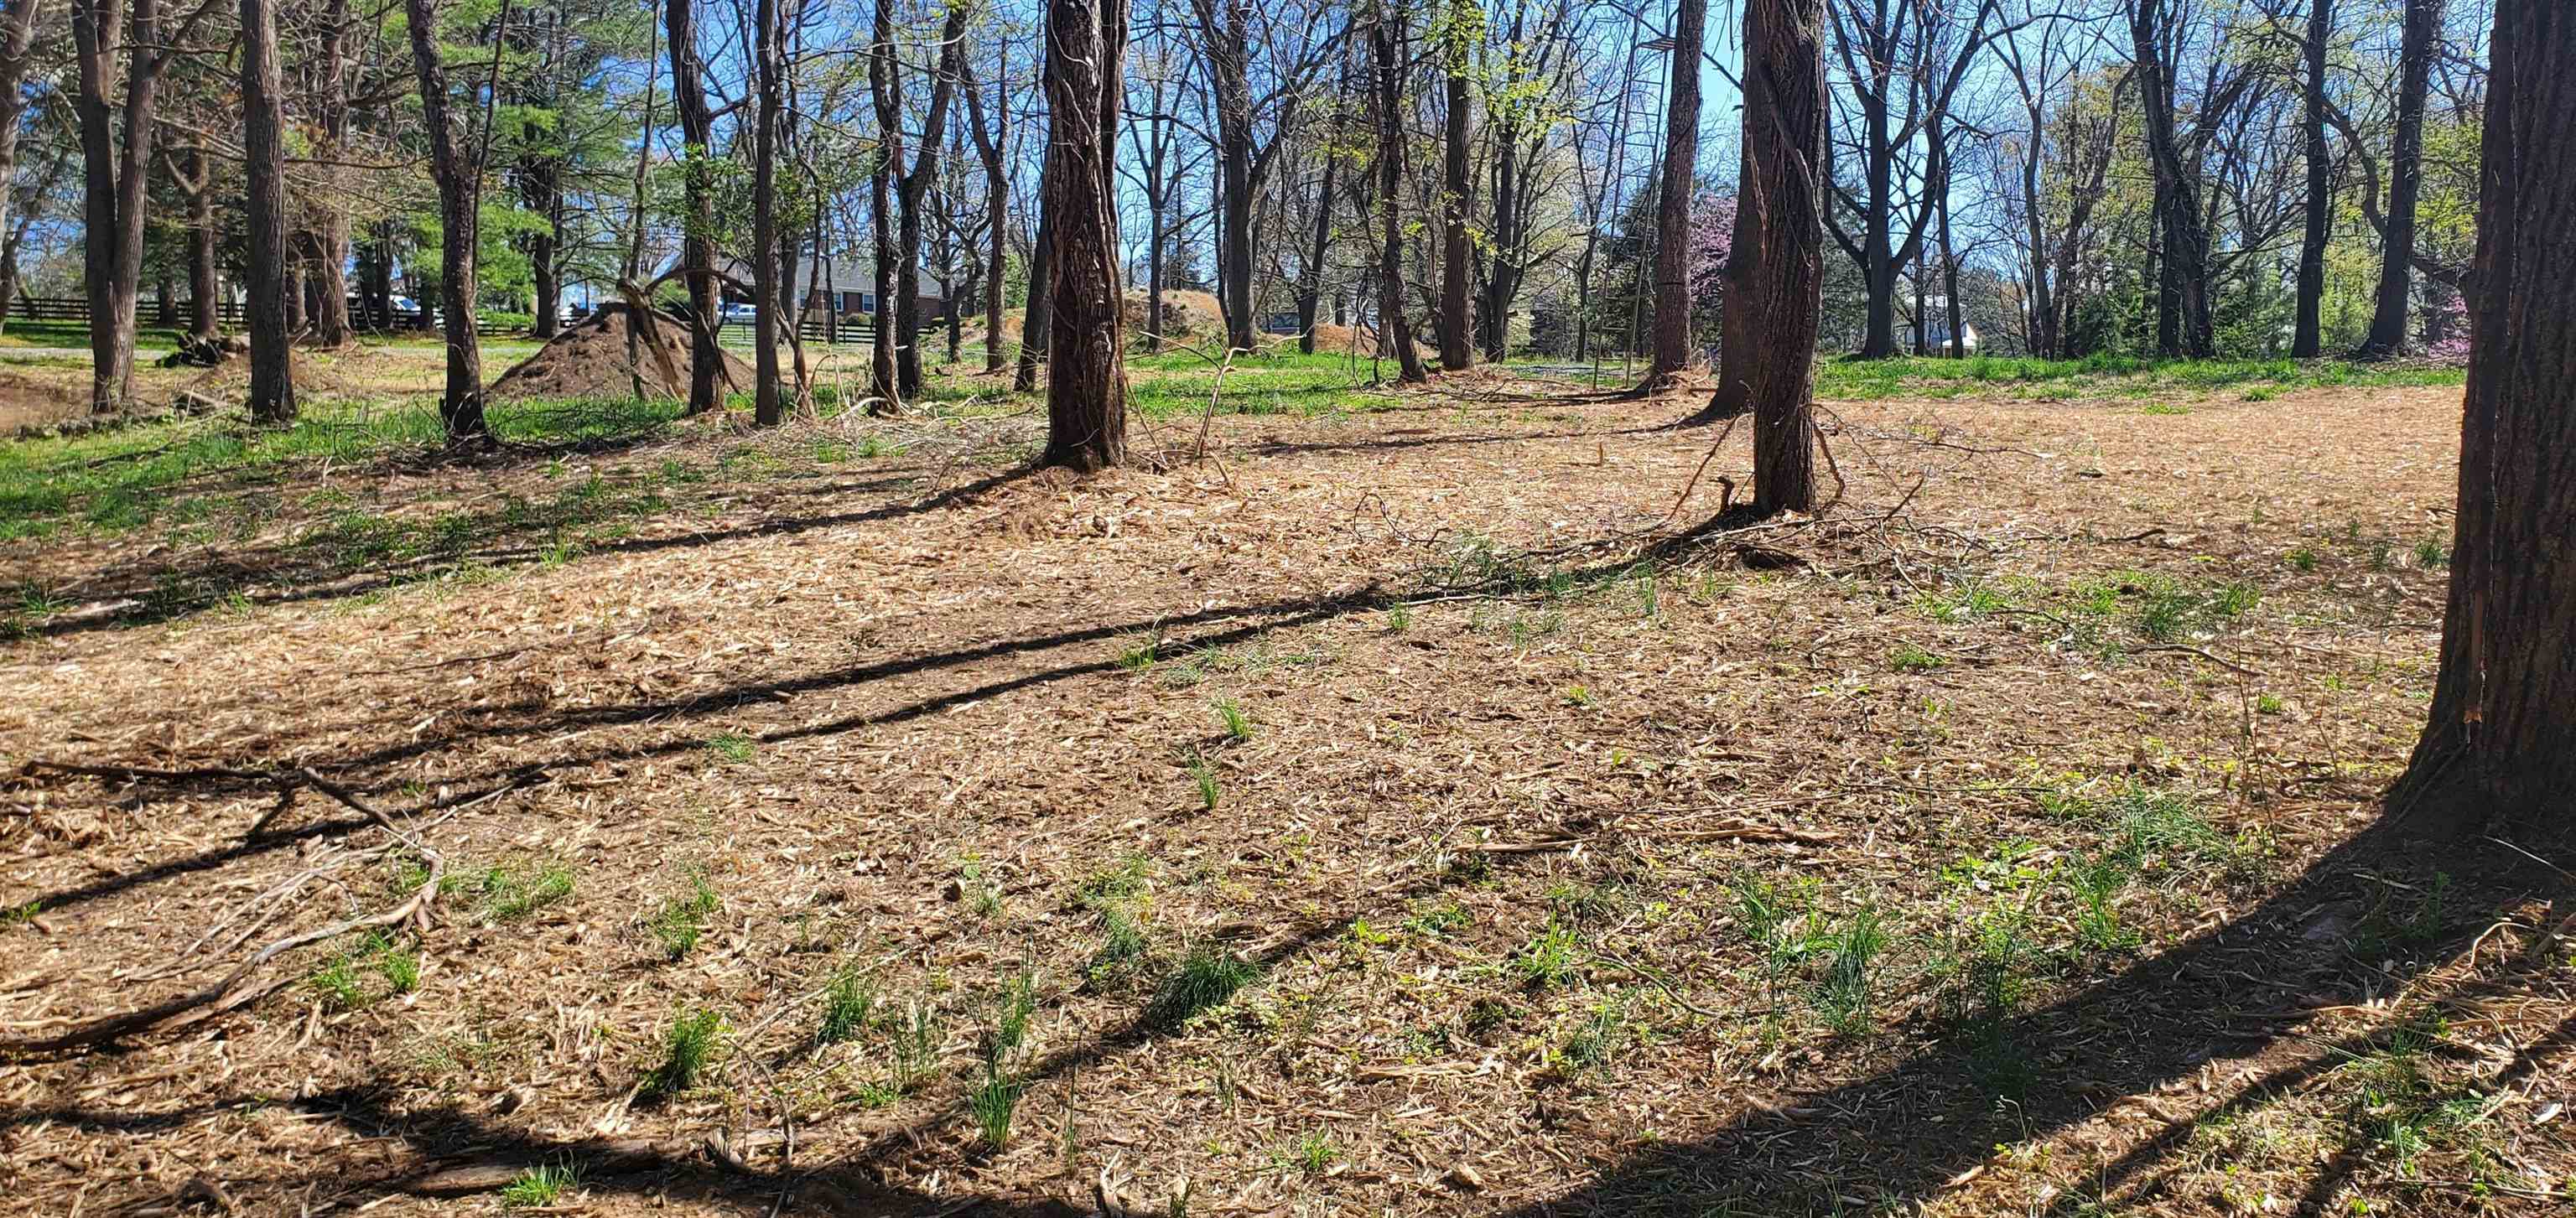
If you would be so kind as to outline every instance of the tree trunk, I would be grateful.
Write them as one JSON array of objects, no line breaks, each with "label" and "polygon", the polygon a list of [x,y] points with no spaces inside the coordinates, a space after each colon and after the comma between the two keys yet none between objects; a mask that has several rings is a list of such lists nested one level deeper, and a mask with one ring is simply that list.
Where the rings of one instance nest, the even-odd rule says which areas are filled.
[{"label": "tree trunk", "polygon": [[2163,57],[2164,32],[2159,27],[2166,0],[2130,0],[2129,18],[2147,142],[2155,178],[2156,233],[2162,245],[2159,302],[2159,346],[2164,354],[2203,358],[2213,355],[2215,335],[2210,300],[2208,231],[2201,207],[2197,165],[2188,157],[2178,129],[2172,66]]},{"label": "tree trunk", "polygon": [[[751,264],[757,313],[755,323],[755,424],[766,427],[783,423],[778,349],[783,299],[776,184],[779,127],[784,110],[783,84],[784,54],[775,0],[757,0],[754,13],[754,88],[756,93],[753,159]],[[795,325],[792,315],[785,318],[785,324]]]},{"label": "tree trunk", "polygon": [[1744,147],[1749,177],[1738,198],[1738,218],[1753,212],[1754,222],[1738,228],[1761,252],[1745,279],[1728,287],[1746,298],[1746,346],[1760,357],[1745,361],[1746,394],[1754,421],[1754,508],[1761,513],[1816,510],[1811,381],[1821,315],[1822,256],[1821,171],[1826,135],[1826,105],[1821,41],[1822,0],[1746,0],[1744,42],[1746,50]]},{"label": "tree trunk", "polygon": [[1121,463],[1125,456],[1125,395],[1123,300],[1113,164],[1123,93],[1123,60],[1127,30],[1126,0],[1048,0],[1047,77],[1052,127],[1045,181],[1045,214],[1055,222],[1055,248],[1050,283],[1053,300],[1048,358],[1048,439],[1041,463],[1090,472]]},{"label": "tree trunk", "polygon": [[2325,94],[2328,46],[2333,27],[2333,0],[2311,0],[2303,50],[2304,113],[2302,123],[2306,177],[2305,224],[2297,275],[2295,324],[2291,353],[2294,358],[2316,358],[2322,352],[2322,305],[2326,279],[2325,260],[2331,233],[2332,205]]},{"label": "tree trunk", "polygon": [[[1444,372],[1470,368],[1475,360],[1472,279],[1473,244],[1469,224],[1473,203],[1473,180],[1471,172],[1472,96],[1469,77],[1471,41],[1480,40],[1482,16],[1475,0],[1453,0],[1448,38],[1449,63],[1445,83],[1445,119],[1442,198],[1443,230],[1441,303],[1438,324],[1438,346]],[[1684,0],[1684,9],[1704,4],[1706,0]]]},{"label": "tree trunk", "polygon": [[664,34],[671,72],[674,107],[682,130],[686,160],[684,168],[681,267],[690,311],[691,355],[689,396],[686,412],[692,415],[720,409],[724,367],[719,330],[719,294],[714,274],[712,146],[713,119],[699,69],[694,20],[695,0],[664,0]]},{"label": "tree trunk", "polygon": [[1252,216],[1254,211],[1252,105],[1248,81],[1250,0],[1202,0],[1199,4],[1215,105],[1219,183],[1220,298],[1230,348],[1249,351],[1255,346],[1252,283]]},{"label": "tree trunk", "polygon": [[2421,177],[2424,121],[2431,65],[2442,19],[2442,0],[2405,0],[2400,57],[2400,77],[2390,169],[2390,193],[2383,231],[2382,262],[2371,327],[2358,354],[2367,359],[2397,355],[2404,348],[2412,289],[2411,270]]},{"label": "tree trunk", "polygon": [[440,288],[446,346],[445,388],[439,410],[450,443],[489,438],[476,327],[479,174],[461,143],[450,114],[451,104],[447,75],[441,58],[436,0],[405,0],[412,60],[419,87],[439,199],[442,244]]},{"label": "tree trunk", "polygon": [[[1298,295],[1300,338],[1300,353],[1311,355],[1316,351],[1315,331],[1320,318],[1326,260],[1329,256],[1340,126],[1338,110],[1334,127],[1336,147],[1327,148],[1322,158],[1321,181],[1314,201],[1315,217],[1311,241]],[[1343,89],[1347,91],[1346,71]]]},{"label": "tree trunk", "polygon": [[[1039,363],[1048,359],[1048,337],[1052,326],[1053,280],[1056,239],[1055,211],[1050,201],[1055,195],[1046,177],[1053,172],[1052,152],[1041,162],[1040,215],[1031,258],[1028,297],[1024,311],[1021,349],[1014,375],[1014,391],[1027,393],[1035,388]],[[1052,145],[1054,121],[1050,119],[1050,149]],[[1048,57],[1046,71],[1052,71],[1052,56]],[[1050,80],[1047,86],[1051,98],[1054,86]]]},{"label": "tree trunk", "polygon": [[1699,67],[1705,51],[1706,0],[1679,0],[1669,72],[1665,154],[1658,198],[1652,355],[1642,388],[1652,392],[1681,375],[1690,366],[1692,322],[1688,269],[1692,207],[1695,190],[1700,109]]},{"label": "tree trunk", "polygon": [[31,53],[42,0],[9,0],[0,7],[0,241],[8,247],[0,252],[0,325],[5,323],[17,282],[16,253],[26,226],[13,206],[17,184],[22,120],[30,102],[23,87],[32,61]]},{"label": "tree trunk", "polygon": [[293,420],[297,410],[291,374],[291,350],[284,305],[287,242],[281,71],[273,0],[240,0],[242,47],[240,74],[243,93],[247,298],[245,324],[250,346],[249,413],[254,422],[275,425]]},{"label": "tree trunk", "polygon": [[[220,285],[217,250],[219,234],[215,213],[211,161],[201,145],[190,150],[190,169],[196,188],[187,192],[190,213],[187,229],[189,248],[188,267],[191,293],[190,338],[203,342],[215,341],[220,331]],[[283,276],[286,258],[283,251],[278,251],[276,272]]]},{"label": "tree trunk", "polygon": [[[130,399],[146,198],[146,171],[151,162],[158,83],[169,53],[163,46],[158,0],[131,0],[130,13],[119,0],[74,0],[72,18],[78,64],[78,86],[74,102],[84,160],[84,283],[90,306],[93,413],[113,412]],[[124,81],[121,122],[109,95],[120,74]]]},{"label": "tree trunk", "polygon": [[2461,450],[2456,543],[2438,675],[2424,733],[2388,804],[2443,830],[2467,833],[2495,825],[2565,830],[2576,800],[2576,663],[2566,641],[2576,635],[2576,414],[2567,393],[2576,380],[2576,10],[2558,0],[2500,0],[2485,111],[2476,286],[2469,294],[2473,337]]},{"label": "tree trunk", "polygon": [[1379,341],[1382,349],[1391,349],[1399,364],[1399,383],[1417,384],[1427,381],[1427,373],[1414,346],[1404,312],[1403,250],[1400,205],[1404,161],[1402,12],[1390,12],[1391,0],[1376,0],[1371,36],[1375,75],[1378,177],[1377,194],[1381,233],[1378,284]]},{"label": "tree trunk", "polygon": [[1006,270],[1006,214],[1008,202],[1008,183],[1003,152],[1008,140],[1009,118],[1008,45],[1002,48],[995,94],[995,124],[988,132],[978,83],[970,64],[965,65],[961,80],[968,100],[970,125],[986,177],[986,207],[988,219],[989,257],[983,303],[985,335],[986,375],[999,375],[1005,368],[1001,334],[1004,310],[1002,288]]}]

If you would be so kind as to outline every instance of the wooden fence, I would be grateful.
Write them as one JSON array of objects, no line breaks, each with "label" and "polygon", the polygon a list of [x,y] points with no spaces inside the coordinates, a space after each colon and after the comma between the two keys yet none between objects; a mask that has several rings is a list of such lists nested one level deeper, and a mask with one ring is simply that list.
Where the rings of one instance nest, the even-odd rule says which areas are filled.
[{"label": "wooden fence", "polygon": [[[865,314],[843,314],[836,321],[810,313],[800,323],[800,336],[808,343],[835,345],[868,345],[874,341],[874,318]],[[88,299],[21,296],[10,305],[9,316],[14,320],[67,322],[85,325],[92,319]],[[429,311],[395,310],[392,316],[392,330],[436,330],[435,320]],[[238,332],[246,323],[246,306],[240,301],[220,301],[216,309],[219,325]],[[484,335],[525,334],[527,327],[479,317],[476,331]],[[725,321],[719,325],[719,336],[748,342],[755,326],[749,321]],[[375,329],[373,310],[352,303],[352,323],[361,330]],[[137,308],[141,325],[158,325],[159,302],[146,300]],[[193,303],[180,301],[173,314],[177,324],[186,325],[193,316]],[[919,332],[930,332],[942,324],[938,317],[924,317]]]}]

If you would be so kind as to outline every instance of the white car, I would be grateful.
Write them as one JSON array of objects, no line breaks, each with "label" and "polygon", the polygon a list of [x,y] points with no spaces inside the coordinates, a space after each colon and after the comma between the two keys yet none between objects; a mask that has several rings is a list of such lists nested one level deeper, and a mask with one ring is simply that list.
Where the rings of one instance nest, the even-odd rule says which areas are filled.
[{"label": "white car", "polygon": [[723,305],[720,314],[720,323],[728,325],[747,325],[756,324],[759,313],[758,305],[747,302],[733,302]]}]

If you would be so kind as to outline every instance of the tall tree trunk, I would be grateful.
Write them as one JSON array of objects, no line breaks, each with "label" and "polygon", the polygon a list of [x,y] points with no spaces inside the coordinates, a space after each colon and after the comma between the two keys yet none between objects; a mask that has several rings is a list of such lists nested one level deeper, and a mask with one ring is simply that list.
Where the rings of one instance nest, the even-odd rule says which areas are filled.
[{"label": "tall tree trunk", "polygon": [[411,55],[420,93],[439,199],[442,244],[440,290],[446,348],[445,386],[440,408],[444,431],[451,443],[489,438],[476,326],[479,166],[470,160],[452,120],[448,79],[440,53],[436,0],[405,0]]},{"label": "tall tree trunk", "polygon": [[284,305],[287,241],[281,70],[273,0],[240,0],[242,50],[240,72],[243,94],[247,296],[245,321],[250,347],[249,413],[254,422],[277,425],[294,419],[297,409],[291,374],[291,350]]},{"label": "tall tree trunk", "polygon": [[1747,67],[1744,145],[1751,176],[1738,197],[1738,214],[1756,213],[1749,234],[1761,253],[1747,282],[1728,285],[1748,297],[1748,345],[1761,355],[1746,368],[1747,394],[1754,424],[1754,508],[1763,513],[1816,510],[1811,381],[1821,314],[1822,256],[1821,174],[1827,118],[1821,41],[1822,0],[1746,0],[1744,40]]},{"label": "tall tree trunk", "polygon": [[871,392],[881,403],[875,413],[898,411],[903,400],[899,379],[897,343],[908,343],[912,336],[896,330],[894,300],[897,289],[896,178],[903,172],[901,79],[895,57],[894,0],[876,0],[867,71],[880,136],[870,186],[871,245],[876,308],[872,319]]},{"label": "tall tree trunk", "polygon": [[986,375],[999,375],[1005,367],[1001,335],[1004,311],[1002,288],[1006,271],[1008,183],[1003,152],[1009,133],[1008,45],[1002,47],[995,93],[995,122],[988,132],[978,82],[968,63],[961,78],[968,102],[970,125],[986,177],[987,233],[990,239],[983,305],[985,335]]},{"label": "tall tree trunk", "polygon": [[[1052,286],[1055,260],[1056,230],[1053,189],[1046,180],[1054,163],[1051,151],[1042,164],[1040,184],[1040,215],[1031,257],[1028,299],[1024,310],[1021,348],[1014,375],[1014,391],[1027,393],[1036,387],[1039,363],[1048,359],[1054,293]],[[1053,122],[1050,118],[1049,148],[1054,138]],[[1046,57],[1047,71],[1052,71],[1052,56]],[[1051,98],[1054,86],[1051,81],[1046,85]]]},{"label": "tall tree trunk", "polygon": [[[146,173],[151,161],[158,84],[169,53],[163,43],[158,0],[131,0],[130,10],[119,0],[74,0],[71,14],[78,64],[78,86],[74,102],[84,160],[84,280],[90,308],[93,412],[113,412],[131,399],[137,298],[140,278],[146,198]],[[124,90],[121,109],[110,98],[121,65]]]},{"label": "tall tree trunk", "polygon": [[2467,833],[2492,824],[2565,830],[2576,800],[2576,666],[2566,641],[2576,635],[2576,413],[2567,390],[2576,380],[2576,9],[2558,0],[2499,0],[2485,113],[2476,286],[2469,296],[2473,334],[2459,475],[2456,542],[2438,674],[2423,736],[2388,801],[2393,810],[2416,813],[2439,828]]},{"label": "tall tree trunk", "polygon": [[1376,204],[1380,214],[1380,254],[1377,271],[1380,348],[1391,349],[1399,364],[1399,382],[1415,384],[1427,381],[1427,373],[1415,348],[1404,311],[1403,247],[1400,208],[1404,164],[1403,95],[1404,88],[1402,12],[1389,0],[1375,0],[1370,36],[1374,61],[1378,175]]},{"label": "tall tree trunk", "polygon": [[719,293],[714,272],[714,215],[712,158],[713,118],[703,85],[696,45],[695,0],[664,0],[665,44],[672,74],[672,92],[686,150],[684,168],[681,266],[691,318],[691,367],[687,413],[693,415],[721,408],[721,385],[725,372],[719,329]]},{"label": "tall tree trunk", "polygon": [[2155,178],[2156,233],[2161,242],[2162,273],[2159,295],[2159,345],[2164,354],[2206,358],[2214,353],[2215,334],[2210,299],[2208,230],[2201,208],[2198,166],[2188,154],[2178,129],[2172,65],[2163,58],[2165,0],[2130,0],[2129,16],[2147,143]]},{"label": "tall tree trunk", "polygon": [[2310,0],[2303,54],[2304,111],[2302,125],[2306,179],[2305,224],[2297,274],[2295,323],[2291,355],[2296,358],[2315,358],[2322,353],[2322,306],[2326,283],[2325,260],[2331,234],[2332,204],[2326,109],[2327,54],[2333,27],[2333,0]]},{"label": "tall tree trunk", "polygon": [[1651,392],[1672,382],[1690,366],[1692,321],[1688,270],[1693,196],[1695,192],[1700,108],[1699,67],[1705,51],[1706,0],[1679,0],[1669,71],[1665,150],[1658,203],[1651,361],[1641,388]]},{"label": "tall tree trunk", "polygon": [[1312,355],[1316,349],[1315,331],[1320,319],[1326,262],[1330,252],[1336,164],[1336,156],[1327,154],[1321,172],[1321,184],[1314,201],[1315,213],[1313,231],[1298,297],[1299,309],[1300,353]]},{"label": "tall tree trunk", "polygon": [[1051,289],[1053,300],[1048,361],[1048,439],[1041,463],[1090,472],[1123,462],[1125,455],[1125,397],[1123,300],[1113,164],[1123,93],[1123,62],[1127,33],[1126,0],[1048,0],[1047,76],[1052,128],[1045,182],[1047,216],[1056,223]]},{"label": "tall tree trunk", "polygon": [[43,0],[7,0],[0,4],[0,241],[9,247],[0,251],[0,323],[4,325],[17,283],[16,252],[24,226],[15,204],[22,122],[29,102],[24,86],[32,60],[35,31]]},{"label": "tall tree trunk", "polygon": [[1252,281],[1253,251],[1252,217],[1254,211],[1252,105],[1248,76],[1251,0],[1198,0],[1215,107],[1219,206],[1219,289],[1229,347],[1250,351],[1255,345]]},{"label": "tall tree trunk", "polygon": [[781,324],[797,324],[783,307],[788,276],[779,262],[780,237],[777,213],[777,162],[779,158],[779,128],[784,112],[783,75],[785,55],[776,0],[758,0],[754,7],[754,87],[756,92],[753,161],[752,265],[757,312],[755,326],[755,425],[767,427],[783,423],[778,345]]},{"label": "tall tree trunk", "polygon": [[2412,289],[2411,266],[2420,193],[2424,119],[2431,66],[2441,22],[2443,0],[2405,0],[2400,57],[2400,77],[2390,169],[2390,192],[2384,228],[2381,266],[2371,327],[2358,354],[2368,359],[2396,355],[2404,348]]},{"label": "tall tree trunk", "polygon": [[[201,144],[190,148],[189,161],[194,190],[183,189],[189,203],[188,240],[188,266],[191,296],[190,338],[202,342],[212,342],[220,333],[220,290],[217,249],[219,234],[214,208],[214,190],[211,161]],[[286,259],[283,251],[278,252],[277,274],[284,275]]]},{"label": "tall tree trunk", "polygon": [[[1470,228],[1473,193],[1470,140],[1472,132],[1471,45],[1481,39],[1482,14],[1474,0],[1452,0],[1448,33],[1448,68],[1444,82],[1445,112],[1442,205],[1443,232],[1441,300],[1437,342],[1444,371],[1456,371],[1471,367],[1475,359],[1472,278],[1473,243]],[[1684,8],[1704,4],[1705,0],[1684,0]]]},{"label": "tall tree trunk", "polygon": [[[894,287],[895,300],[889,315],[893,318],[897,348],[897,388],[905,401],[919,396],[922,386],[919,334],[923,326],[919,302],[924,202],[936,175],[946,135],[945,124],[955,81],[962,72],[966,21],[974,14],[971,4],[950,6],[941,34],[941,51],[924,117],[919,151],[898,182],[898,251]],[[887,58],[890,68],[896,67],[890,50]]]}]

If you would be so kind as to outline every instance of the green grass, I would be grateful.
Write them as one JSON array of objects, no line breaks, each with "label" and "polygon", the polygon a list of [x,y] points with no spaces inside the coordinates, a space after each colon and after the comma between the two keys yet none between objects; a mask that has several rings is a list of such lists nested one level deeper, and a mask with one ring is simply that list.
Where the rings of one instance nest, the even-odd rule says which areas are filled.
[{"label": "green grass", "polygon": [[703,871],[692,869],[688,892],[665,899],[649,924],[651,931],[668,959],[675,961],[685,957],[697,944],[709,919],[720,908],[720,899]]},{"label": "green grass", "polygon": [[1369,361],[1321,353],[1310,356],[1287,351],[1237,356],[1232,367],[1224,371],[1220,388],[1218,369],[1202,357],[1188,352],[1173,351],[1151,356],[1130,356],[1126,363],[1131,374],[1152,373],[1132,378],[1128,405],[1146,419],[1161,420],[1205,413],[1214,393],[1219,413],[1248,415],[1293,414],[1312,416],[1363,412],[1379,408],[1384,402],[1364,391],[1371,374]]},{"label": "green grass", "polygon": [[560,1162],[537,1165],[524,1170],[500,1191],[501,1201],[509,1208],[542,1208],[556,1205],[580,1183],[580,1171],[568,1158]]},{"label": "green grass", "polygon": [[676,1095],[697,1085],[719,1052],[726,1029],[724,1018],[713,1010],[701,1008],[675,1019],[665,1033],[662,1059],[647,1076],[641,1093],[661,1098]]},{"label": "green grass", "polygon": [[492,922],[509,922],[523,919],[548,906],[569,897],[575,889],[574,872],[567,866],[558,862],[539,865],[515,863],[489,867],[470,885],[483,899],[484,914]]},{"label": "green grass", "polygon": [[[218,511],[230,505],[224,493],[276,482],[290,467],[327,462],[342,465],[426,454],[444,445],[434,404],[425,400],[394,405],[327,402],[312,404],[295,424],[281,429],[255,429],[212,418],[143,425],[89,435],[0,445],[0,541],[77,525],[108,532],[125,531],[164,517]],[[497,436],[508,442],[547,446],[623,443],[664,433],[677,416],[678,403],[563,400],[493,403],[489,415]],[[195,495],[217,496],[194,506],[177,494],[184,484]]]},{"label": "green grass", "polygon": [[875,983],[866,973],[854,967],[846,967],[834,975],[825,992],[823,1012],[816,1035],[817,1043],[828,1045],[852,1040],[866,1030],[872,1022],[879,998]]},{"label": "green grass", "polygon": [[[1991,396],[2052,399],[2136,396],[2162,390],[2211,391],[2239,388],[2250,401],[2266,401],[2284,390],[2314,387],[2451,386],[2465,383],[2461,369],[2386,366],[2337,360],[2154,360],[2125,356],[2098,355],[2076,360],[1982,356],[1961,360],[1910,356],[1884,360],[1834,359],[1820,362],[1817,395],[1824,398],[1865,399],[1912,396],[1961,396],[1972,391]],[[2181,408],[2163,404],[2146,408],[2151,413],[2182,413]]]},{"label": "green grass", "polygon": [[1203,944],[1192,949],[1162,981],[1146,1011],[1147,1021],[1158,1027],[1175,1031],[1196,1014],[1229,1002],[1237,992],[1260,976],[1258,967],[1213,945]]}]

